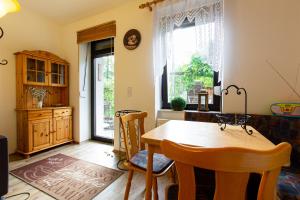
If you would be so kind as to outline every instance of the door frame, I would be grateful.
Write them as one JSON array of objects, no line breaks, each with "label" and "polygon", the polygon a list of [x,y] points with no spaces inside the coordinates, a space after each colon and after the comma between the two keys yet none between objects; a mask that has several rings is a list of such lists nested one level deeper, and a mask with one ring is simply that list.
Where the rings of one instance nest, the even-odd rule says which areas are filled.
[{"label": "door frame", "polygon": [[[96,135],[96,114],[95,110],[96,106],[96,99],[95,101],[96,95],[96,80],[97,72],[96,67],[94,64],[94,59],[97,58],[103,57],[109,55],[114,55],[114,37],[106,39],[97,41],[95,41],[91,42],[91,120],[91,139],[107,143],[109,143],[113,144],[114,139],[112,139],[101,137]],[[95,50],[95,48],[97,44],[108,40],[112,40],[112,47],[107,49],[99,50]]]}]

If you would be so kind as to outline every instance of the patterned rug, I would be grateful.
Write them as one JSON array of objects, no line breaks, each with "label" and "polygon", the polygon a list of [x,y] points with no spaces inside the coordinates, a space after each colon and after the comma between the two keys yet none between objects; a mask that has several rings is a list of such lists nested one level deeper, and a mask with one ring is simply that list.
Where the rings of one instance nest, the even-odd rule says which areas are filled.
[{"label": "patterned rug", "polygon": [[63,154],[58,154],[42,160],[25,166],[11,171],[10,173],[20,179],[55,198],[61,200],[88,200],[92,199],[123,174],[122,172],[78,159],[67,156]]}]

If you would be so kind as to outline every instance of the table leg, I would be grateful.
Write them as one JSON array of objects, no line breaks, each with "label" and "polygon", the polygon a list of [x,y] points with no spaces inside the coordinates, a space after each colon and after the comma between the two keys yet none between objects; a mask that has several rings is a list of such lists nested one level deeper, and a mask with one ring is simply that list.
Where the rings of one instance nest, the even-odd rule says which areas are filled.
[{"label": "table leg", "polygon": [[148,157],[147,164],[146,181],[146,190],[145,199],[147,200],[151,200],[152,188],[152,180],[153,164],[153,159],[154,149],[152,145],[148,145]]}]

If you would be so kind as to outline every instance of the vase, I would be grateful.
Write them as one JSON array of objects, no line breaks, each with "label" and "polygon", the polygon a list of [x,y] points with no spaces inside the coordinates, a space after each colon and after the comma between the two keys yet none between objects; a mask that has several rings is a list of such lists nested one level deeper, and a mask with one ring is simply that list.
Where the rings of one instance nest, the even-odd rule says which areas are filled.
[{"label": "vase", "polygon": [[38,107],[36,108],[42,108],[43,105],[43,101],[41,99],[40,101],[38,101],[36,106]]}]

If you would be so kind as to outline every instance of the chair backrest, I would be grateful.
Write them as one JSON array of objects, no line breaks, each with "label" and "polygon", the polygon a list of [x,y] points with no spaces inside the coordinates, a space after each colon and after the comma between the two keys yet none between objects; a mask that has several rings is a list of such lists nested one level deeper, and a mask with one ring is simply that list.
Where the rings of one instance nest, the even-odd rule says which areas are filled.
[{"label": "chair backrest", "polygon": [[138,113],[132,113],[121,116],[121,124],[123,137],[125,145],[127,160],[128,160],[143,148],[140,141],[141,141],[141,136],[145,133],[144,126],[144,120],[147,116],[147,112],[140,112]]},{"label": "chair backrest", "polygon": [[215,180],[216,184],[215,191],[214,200],[241,200],[246,199],[246,190],[250,172],[263,174],[262,175],[257,196],[257,200],[267,200],[276,199],[276,185],[278,176],[282,166],[290,162],[291,145],[287,143],[278,144],[274,149],[266,151],[259,151],[241,148],[209,148],[193,147],[181,145],[165,140],[161,144],[162,151],[166,156],[175,161],[176,168],[178,173],[179,185],[179,192],[178,199],[181,200],[185,199],[194,200],[196,196],[196,189],[194,173],[194,167],[213,170],[215,171]]}]

